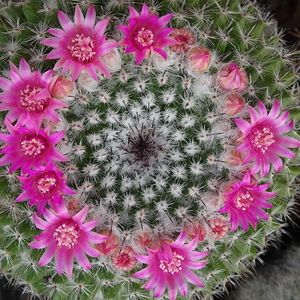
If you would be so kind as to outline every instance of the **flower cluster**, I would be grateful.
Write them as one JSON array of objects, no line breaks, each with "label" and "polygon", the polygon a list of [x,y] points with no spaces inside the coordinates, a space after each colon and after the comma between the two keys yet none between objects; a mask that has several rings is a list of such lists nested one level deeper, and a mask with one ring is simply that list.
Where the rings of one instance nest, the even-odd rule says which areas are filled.
[{"label": "flower cluster", "polygon": [[[134,280],[148,280],[142,286],[146,291],[153,290],[153,297],[162,297],[167,289],[170,300],[177,299],[178,292],[183,296],[188,295],[190,284],[200,290],[206,286],[203,274],[207,265],[206,257],[240,227],[245,231],[256,229],[260,219],[269,220],[273,205],[268,201],[278,194],[267,190],[272,187],[271,183],[260,184],[274,170],[280,173],[286,162],[281,158],[294,159],[296,154],[288,148],[300,148],[300,141],[288,135],[295,125],[288,111],[281,113],[280,101],[275,99],[270,110],[258,100],[258,111],[246,100],[250,93],[251,77],[247,73],[247,66],[236,60],[222,62],[216,51],[208,48],[208,43],[201,43],[197,29],[191,26],[166,27],[176,15],[172,14],[160,16],[143,3],[140,13],[129,5],[128,25],[114,26],[113,37],[123,36],[117,41],[106,38],[105,32],[115,20],[106,18],[96,23],[96,8],[88,6],[85,16],[77,4],[73,20],[64,12],[58,11],[58,18],[61,28],[50,28],[46,32],[52,36],[43,38],[40,44],[52,48],[45,59],[56,60],[53,69],[45,72],[32,71],[24,58],[20,59],[19,68],[10,62],[9,78],[0,77],[0,111],[7,111],[4,121],[8,133],[0,133],[0,140],[5,143],[1,150],[0,166],[9,165],[8,173],[17,172],[22,191],[14,202],[29,202],[30,209],[37,209],[30,219],[41,232],[28,246],[37,249],[46,249],[38,261],[38,266],[46,266],[54,257],[56,273],[74,277],[74,259],[84,270],[109,265],[109,278],[127,271],[133,272]],[[86,255],[100,259],[90,262]],[[106,285],[106,279],[99,284]]]}]

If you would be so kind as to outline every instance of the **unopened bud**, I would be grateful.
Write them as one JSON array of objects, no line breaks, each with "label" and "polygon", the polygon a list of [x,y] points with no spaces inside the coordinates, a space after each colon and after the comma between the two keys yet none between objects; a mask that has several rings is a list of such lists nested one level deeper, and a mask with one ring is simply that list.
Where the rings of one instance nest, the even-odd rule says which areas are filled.
[{"label": "unopened bud", "polygon": [[225,98],[223,102],[222,109],[228,117],[229,116],[234,116],[244,109],[245,105],[245,99],[239,94],[233,93],[229,93]]},{"label": "unopened bud", "polygon": [[190,49],[187,54],[188,60],[188,67],[193,71],[199,72],[203,72],[207,70],[209,67],[211,63],[211,52],[208,48],[200,46],[201,47],[195,47]]},{"label": "unopened bud", "polygon": [[53,97],[59,99],[63,99],[70,95],[74,90],[75,88],[75,84],[68,75],[57,75],[53,77],[50,84],[50,92]]}]

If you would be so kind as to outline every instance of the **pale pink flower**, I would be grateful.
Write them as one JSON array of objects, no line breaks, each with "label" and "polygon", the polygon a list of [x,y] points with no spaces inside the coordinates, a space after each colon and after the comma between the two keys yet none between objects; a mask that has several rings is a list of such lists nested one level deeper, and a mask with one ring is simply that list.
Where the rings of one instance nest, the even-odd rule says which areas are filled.
[{"label": "pale pink flower", "polygon": [[10,79],[2,77],[0,79],[0,87],[3,91],[0,95],[0,111],[8,110],[5,119],[12,123],[18,119],[18,125],[22,126],[31,123],[36,131],[39,129],[43,119],[48,119],[52,121],[60,121],[60,120],[55,110],[66,106],[68,105],[52,97],[49,90],[52,77],[53,69],[42,74],[39,71],[31,72],[30,66],[23,57],[20,62],[19,69],[12,63],[10,62],[11,71],[9,71]]},{"label": "pale pink flower", "polygon": [[76,5],[74,18],[74,22],[64,13],[61,11],[58,12],[58,19],[63,29],[52,28],[47,31],[56,37],[47,38],[40,43],[55,48],[47,55],[47,59],[59,59],[54,67],[55,70],[61,68],[64,73],[70,70],[73,82],[77,79],[82,71],[88,73],[96,82],[98,79],[96,71],[98,70],[106,76],[110,78],[110,73],[106,65],[100,58],[118,45],[115,42],[106,40],[106,36],[104,35],[109,19],[102,20],[95,25],[96,17],[95,7],[90,6],[84,18],[84,16],[78,5]]},{"label": "pale pink flower", "polygon": [[232,185],[230,187],[228,192],[223,193],[225,204],[219,211],[221,213],[228,213],[230,218],[229,222],[232,222],[231,232],[235,231],[240,224],[244,230],[244,231],[248,231],[249,222],[255,230],[258,222],[258,218],[268,220],[268,215],[262,208],[270,208],[273,206],[268,202],[266,201],[276,196],[278,194],[271,192],[266,192],[271,183],[261,185],[257,185],[257,182],[253,182],[249,173],[250,172],[246,172],[243,179],[240,183],[236,182]]},{"label": "pale pink flower", "polygon": [[249,108],[251,123],[241,119],[233,119],[241,131],[243,135],[241,139],[242,143],[237,149],[237,151],[246,153],[243,164],[247,164],[254,160],[254,164],[251,171],[251,174],[255,174],[260,171],[262,177],[269,173],[270,163],[271,163],[276,171],[282,170],[283,164],[280,156],[292,159],[295,155],[289,148],[295,148],[300,147],[300,142],[292,137],[282,136],[294,127],[294,121],[288,121],[289,113],[287,110],[279,117],[280,109],[280,105],[278,100],[275,101],[268,115],[267,110],[263,103],[258,102],[259,113],[251,107]]},{"label": "pale pink flower", "polygon": [[225,66],[220,69],[217,75],[217,82],[219,86],[222,90],[228,91],[243,92],[246,88],[249,82],[249,80],[245,71],[244,68],[237,65],[233,63],[229,63],[229,64]]},{"label": "pale pink flower", "polygon": [[45,210],[46,205],[48,204],[56,210],[60,206],[62,205],[64,201],[62,196],[63,194],[68,195],[76,193],[65,184],[66,178],[62,177],[63,173],[58,170],[56,166],[52,165],[48,165],[43,167],[41,167],[37,170],[29,170],[29,173],[27,177],[18,177],[21,183],[25,185],[21,187],[24,191],[16,198],[15,202],[20,202],[24,201],[29,200],[30,206],[35,205],[37,209],[38,214],[42,214]]},{"label": "pale pink flower", "polygon": [[101,254],[90,244],[100,243],[104,242],[108,237],[91,231],[99,222],[96,220],[84,223],[86,217],[88,212],[88,206],[85,206],[83,209],[73,216],[69,214],[65,206],[61,206],[59,212],[56,212],[46,209],[44,213],[45,221],[34,214],[32,216],[35,226],[44,231],[38,236],[33,237],[37,240],[28,244],[30,247],[40,249],[47,248],[37,264],[40,266],[46,266],[55,256],[56,271],[60,276],[65,269],[66,274],[70,277],[72,276],[74,257],[83,269],[91,269],[91,265],[86,255],[86,254],[92,257],[97,257]]},{"label": "pale pink flower", "polygon": [[166,287],[168,290],[170,300],[176,299],[178,291],[184,296],[188,294],[188,286],[187,282],[191,282],[194,286],[202,287],[204,286],[201,280],[191,269],[201,269],[206,265],[206,261],[198,261],[207,256],[209,252],[202,253],[193,250],[197,247],[198,241],[197,237],[187,244],[185,244],[186,236],[185,231],[182,231],[174,243],[169,243],[165,241],[161,241],[158,248],[154,250],[147,248],[147,251],[149,256],[137,255],[136,256],[139,261],[148,265],[146,268],[133,274],[133,276],[142,279],[150,279],[142,287],[148,290],[154,289],[154,297],[160,297],[164,294]]},{"label": "pale pink flower", "polygon": [[53,164],[53,161],[68,161],[68,159],[59,152],[54,146],[59,142],[60,142],[65,132],[57,132],[50,135],[50,126],[37,132],[33,129],[23,127],[15,126],[8,122],[5,123],[10,134],[0,133],[0,140],[6,143],[0,152],[6,155],[0,158],[0,166],[10,164],[9,173],[13,172],[21,167],[22,174],[26,174],[32,168],[38,169],[42,165]]},{"label": "pale pink flower", "polygon": [[110,255],[114,253],[118,248],[119,250],[119,241],[117,235],[107,229],[103,229],[105,230],[101,230],[99,233],[108,237],[108,239],[102,243],[98,244],[95,245],[96,249],[103,255]]},{"label": "pale pink flower", "polygon": [[111,259],[112,264],[115,268],[120,270],[123,271],[128,271],[133,269],[136,265],[138,261],[136,258],[136,254],[131,247],[127,246],[121,248],[120,247],[112,254]]},{"label": "pale pink flower", "polygon": [[183,28],[177,29],[179,28],[175,28],[169,35],[169,37],[170,37],[177,41],[177,44],[173,45],[170,46],[171,51],[175,52],[177,54],[181,54],[188,51],[191,45],[195,44],[195,40],[191,31]]},{"label": "pale pink flower", "polygon": [[187,54],[188,65],[191,70],[194,71],[198,72],[202,72],[206,71],[209,67],[211,63],[211,52],[208,48],[201,46],[197,47],[194,47],[189,50]]},{"label": "pale pink flower", "polygon": [[159,18],[158,15],[150,14],[148,8],[146,4],[144,4],[140,15],[133,7],[129,7],[130,14],[129,19],[129,25],[124,25],[116,26],[125,34],[125,38],[119,42],[119,45],[126,46],[125,53],[135,52],[136,64],[139,65],[144,58],[148,56],[153,52],[157,52],[159,54],[165,59],[167,58],[167,54],[162,48],[169,45],[177,44],[177,41],[167,36],[174,28],[164,28],[172,17],[172,13]]},{"label": "pale pink flower", "polygon": [[229,222],[219,217],[214,217],[208,220],[209,228],[209,236],[210,236],[214,239],[221,239],[225,236],[226,236],[229,230]]}]

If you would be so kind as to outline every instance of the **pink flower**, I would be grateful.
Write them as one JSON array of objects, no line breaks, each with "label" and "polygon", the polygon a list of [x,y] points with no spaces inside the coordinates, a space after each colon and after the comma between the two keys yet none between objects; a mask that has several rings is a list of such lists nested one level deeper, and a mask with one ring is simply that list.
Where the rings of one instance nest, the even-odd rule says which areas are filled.
[{"label": "pink flower", "polygon": [[266,192],[270,184],[257,185],[257,182],[251,182],[251,177],[249,173],[250,172],[246,172],[244,178],[240,183],[234,182],[233,186],[230,186],[229,192],[222,193],[225,199],[225,205],[218,211],[221,213],[229,213],[230,220],[228,221],[232,223],[231,232],[235,231],[240,223],[245,232],[248,230],[249,222],[255,230],[258,222],[258,218],[261,218],[267,220],[268,216],[262,208],[270,208],[273,206],[265,200],[271,199],[278,194],[271,192]]},{"label": "pink flower", "polygon": [[19,195],[15,201],[15,202],[19,202],[29,200],[31,206],[36,205],[37,210],[38,214],[43,214],[45,207],[48,202],[51,206],[55,209],[63,204],[63,199],[62,195],[64,194],[68,195],[76,193],[72,190],[65,184],[66,178],[62,177],[63,173],[58,170],[54,165],[48,165],[44,167],[41,167],[37,170],[29,170],[29,177],[18,177],[18,179],[25,185],[21,188],[25,191]]},{"label": "pink flower", "polygon": [[98,221],[96,220],[85,223],[83,223],[87,215],[88,210],[88,206],[86,206],[74,216],[69,214],[65,206],[61,206],[60,210],[56,213],[46,209],[44,213],[45,221],[34,214],[32,214],[33,220],[36,226],[43,231],[40,236],[33,236],[37,240],[28,244],[30,247],[40,249],[47,248],[43,255],[41,257],[38,264],[40,266],[46,266],[55,256],[56,270],[60,276],[64,270],[70,278],[72,275],[74,257],[83,269],[91,269],[91,265],[86,256],[86,254],[92,257],[97,257],[101,254],[89,244],[99,243],[103,243],[108,237],[91,231],[96,226]]},{"label": "pink flower", "polygon": [[133,8],[129,7],[130,14],[129,19],[129,25],[116,26],[125,34],[125,38],[119,42],[119,45],[126,46],[125,53],[134,52],[136,59],[136,63],[138,66],[145,57],[150,55],[153,51],[158,53],[165,59],[167,58],[167,54],[162,48],[169,45],[177,44],[177,41],[167,36],[173,29],[171,28],[164,28],[169,21],[172,17],[172,13],[158,18],[158,15],[149,14],[148,6],[145,3],[142,8],[141,15]]},{"label": "pink flower", "polygon": [[245,71],[244,68],[240,67],[234,63],[230,63],[219,70],[217,77],[217,82],[219,86],[222,90],[228,91],[243,92],[246,88],[248,84],[249,80]]},{"label": "pink flower", "polygon": [[13,63],[10,62],[11,69],[9,72],[10,76],[10,80],[2,77],[0,79],[0,87],[3,91],[0,95],[0,111],[9,110],[4,120],[7,120],[12,123],[18,119],[18,125],[23,126],[30,122],[36,131],[39,129],[43,119],[46,118],[53,121],[60,121],[60,120],[55,110],[66,106],[68,105],[52,97],[49,91],[53,71],[51,70],[42,74],[38,71],[32,72],[27,62],[22,58],[20,62],[19,70]]},{"label": "pink flower", "polygon": [[78,5],[76,5],[74,18],[74,22],[64,13],[61,11],[58,12],[58,19],[63,29],[52,28],[47,31],[56,37],[47,38],[40,43],[55,48],[48,54],[47,59],[59,59],[55,65],[54,70],[61,68],[64,73],[70,70],[72,75],[72,80],[75,81],[79,76],[82,71],[84,71],[90,75],[94,80],[98,81],[96,70],[98,70],[106,76],[111,77],[107,67],[100,58],[118,45],[113,41],[106,41],[104,33],[106,29],[109,19],[102,20],[95,25],[96,17],[95,7],[90,6],[88,10],[85,19]]},{"label": "pink flower", "polygon": [[173,243],[162,241],[158,249],[154,250],[147,248],[148,256],[136,255],[138,261],[149,265],[146,268],[133,274],[133,276],[142,279],[150,278],[142,287],[148,290],[154,289],[154,297],[158,297],[162,296],[166,288],[168,289],[170,300],[176,299],[178,290],[183,296],[188,294],[188,288],[187,281],[198,287],[203,287],[203,284],[201,280],[191,269],[198,269],[202,268],[206,265],[206,261],[197,261],[208,255],[209,251],[204,253],[193,251],[197,246],[198,242],[197,237],[187,244],[185,244],[186,234],[184,230]]},{"label": "pink flower", "polygon": [[55,149],[55,145],[60,142],[64,134],[64,131],[50,134],[50,127],[46,128],[46,129],[35,132],[35,130],[23,127],[15,126],[6,121],[6,125],[10,134],[0,134],[0,140],[6,143],[0,153],[6,154],[0,158],[0,166],[4,165],[11,164],[9,172],[12,172],[20,168],[23,174],[27,174],[30,168],[38,169],[42,165],[53,164],[53,161],[67,161],[69,160]]},{"label": "pink flower", "polygon": [[278,100],[275,100],[271,110],[268,115],[266,108],[263,103],[258,102],[259,113],[250,106],[249,109],[251,120],[251,124],[244,120],[240,119],[233,119],[243,134],[242,139],[242,144],[237,149],[237,151],[246,153],[243,163],[244,165],[254,160],[254,165],[251,171],[251,174],[255,174],[261,170],[261,176],[265,176],[269,171],[271,163],[276,171],[280,171],[284,167],[280,156],[292,159],[296,156],[292,151],[286,148],[295,148],[300,147],[300,142],[293,138],[282,135],[288,132],[293,128],[294,122],[292,121],[288,121],[289,115],[288,110],[279,117],[280,109],[280,105]]}]

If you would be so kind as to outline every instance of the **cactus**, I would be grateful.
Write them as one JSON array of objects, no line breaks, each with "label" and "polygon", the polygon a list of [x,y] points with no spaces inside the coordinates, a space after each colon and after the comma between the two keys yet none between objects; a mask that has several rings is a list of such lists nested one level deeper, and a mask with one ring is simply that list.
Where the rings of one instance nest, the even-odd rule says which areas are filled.
[{"label": "cactus", "polygon": [[293,53],[286,48],[276,24],[255,2],[200,0],[147,2],[143,4],[120,0],[68,1],[53,0],[39,1],[24,0],[19,2],[7,1],[0,6],[0,53],[2,76],[0,80],[1,142],[1,229],[0,253],[1,273],[14,285],[22,286],[25,293],[45,299],[145,299],[153,297],[160,299],[211,299],[215,295],[226,292],[226,284],[251,270],[267,245],[280,238],[286,222],[292,213],[297,191],[298,163],[300,142],[297,134],[298,114],[298,75]]}]

